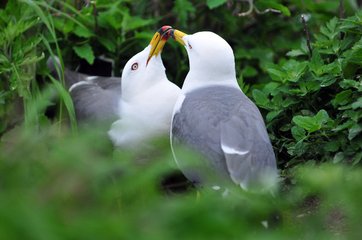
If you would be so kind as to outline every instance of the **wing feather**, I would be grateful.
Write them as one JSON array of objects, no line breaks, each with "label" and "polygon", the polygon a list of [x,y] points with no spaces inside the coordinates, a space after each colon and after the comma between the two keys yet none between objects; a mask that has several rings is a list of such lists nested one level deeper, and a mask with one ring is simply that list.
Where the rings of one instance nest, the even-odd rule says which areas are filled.
[{"label": "wing feather", "polygon": [[233,111],[229,119],[221,123],[221,147],[224,153],[225,158],[228,171],[233,181],[246,189],[250,184],[255,183],[264,178],[264,175],[271,174],[268,172],[276,172],[276,165],[275,156],[266,129],[262,116],[256,106],[248,99],[244,100]]}]

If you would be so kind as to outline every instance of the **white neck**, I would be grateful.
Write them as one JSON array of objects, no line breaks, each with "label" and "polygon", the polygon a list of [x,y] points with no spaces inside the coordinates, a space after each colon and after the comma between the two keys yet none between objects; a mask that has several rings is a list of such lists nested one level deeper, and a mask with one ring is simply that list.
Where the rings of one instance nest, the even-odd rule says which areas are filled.
[{"label": "white neck", "polygon": [[216,75],[211,72],[204,72],[194,71],[190,70],[186,77],[182,88],[182,92],[185,93],[192,91],[199,88],[211,86],[226,86],[235,88],[240,89],[238,85],[237,81],[234,75],[230,74],[223,76]]}]

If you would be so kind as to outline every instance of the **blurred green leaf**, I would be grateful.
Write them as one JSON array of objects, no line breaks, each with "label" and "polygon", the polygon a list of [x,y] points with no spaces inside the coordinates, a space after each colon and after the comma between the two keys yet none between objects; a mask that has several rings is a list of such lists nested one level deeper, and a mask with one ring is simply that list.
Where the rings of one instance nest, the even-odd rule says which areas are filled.
[{"label": "blurred green leaf", "polygon": [[243,67],[242,74],[245,77],[253,77],[257,75],[258,73],[256,69],[248,65],[244,68]]},{"label": "blurred green leaf", "polygon": [[306,133],[304,129],[300,127],[296,126],[293,126],[291,130],[292,136],[293,134],[294,139],[298,141],[304,139],[306,137]]},{"label": "blurred green leaf", "polygon": [[289,81],[293,82],[297,82],[300,78],[305,72],[308,65],[308,63],[306,62],[300,62],[293,60],[288,60],[283,66],[284,71],[285,69],[286,75],[286,80]]},{"label": "blurred green leaf", "polygon": [[94,35],[89,29],[82,26],[77,25],[74,29],[73,31],[77,36],[81,37],[88,38]]},{"label": "blurred green leaf", "polygon": [[346,105],[349,101],[352,94],[352,91],[350,90],[345,90],[341,92],[336,95],[334,99],[332,99],[331,103],[335,106],[342,105]]},{"label": "blurred green leaf", "polygon": [[344,161],[345,156],[344,156],[343,152],[339,152],[334,156],[333,160],[333,164],[334,162],[335,164],[341,162],[343,159]]},{"label": "blurred green leaf", "polygon": [[355,109],[362,108],[362,97],[360,97],[357,99],[358,100],[352,103],[352,108]]},{"label": "blurred green leaf", "polygon": [[303,51],[299,49],[296,49],[292,50],[288,52],[287,53],[286,55],[291,57],[295,57],[299,56],[306,55],[306,52]]},{"label": "blurred green leaf", "polygon": [[362,125],[360,124],[354,124],[349,130],[348,135],[348,139],[351,140],[361,133],[362,131]]},{"label": "blurred green leaf", "polygon": [[182,26],[186,26],[187,25],[186,23],[189,17],[190,12],[191,13],[193,13],[197,10],[196,9],[190,1],[186,0],[176,0],[174,4],[174,6],[172,10],[173,12],[176,16],[180,25]]},{"label": "blurred green leaf", "polygon": [[74,46],[73,48],[77,55],[81,58],[86,60],[89,64],[93,64],[95,57],[92,49],[90,45],[86,43],[80,46]]},{"label": "blurred green leaf", "polygon": [[226,3],[228,1],[226,0],[206,0],[206,3],[209,8],[212,9],[216,8]]},{"label": "blurred green leaf", "polygon": [[270,106],[269,107],[269,102],[270,102],[267,96],[263,91],[256,89],[255,88],[252,92],[253,97],[256,102],[258,105],[268,109]]},{"label": "blurred green leaf", "polygon": [[324,63],[318,51],[314,49],[311,60],[309,64],[309,66],[310,70],[316,74],[317,76],[321,76],[319,75],[323,74],[322,68],[324,65]]},{"label": "blurred green leaf", "polygon": [[296,125],[306,130],[311,133],[321,129],[323,124],[326,123],[329,118],[328,113],[324,110],[320,110],[316,115],[311,117],[309,116],[294,116],[292,120]]}]

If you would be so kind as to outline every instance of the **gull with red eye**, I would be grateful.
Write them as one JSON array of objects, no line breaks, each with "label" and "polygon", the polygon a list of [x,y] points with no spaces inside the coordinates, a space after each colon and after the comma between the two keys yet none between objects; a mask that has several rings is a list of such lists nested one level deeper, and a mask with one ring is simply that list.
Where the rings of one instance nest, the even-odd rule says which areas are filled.
[{"label": "gull with red eye", "polygon": [[[167,79],[164,66],[160,55],[165,44],[170,36],[171,26],[163,26],[153,36],[148,46],[143,50],[132,57],[126,64],[123,69],[121,78],[117,77],[108,77],[90,76],[64,69],[64,79],[68,88],[74,104],[77,120],[91,126],[95,124],[103,126],[109,129],[108,134],[115,146],[127,148],[138,148],[142,146],[150,144],[150,140],[156,137],[168,136],[170,126],[173,107],[180,91],[180,88]],[[55,77],[59,77],[55,67],[61,69],[59,61],[49,60],[48,65]]]},{"label": "gull with red eye", "polygon": [[132,63],[131,70],[133,70],[134,71],[138,69],[138,63],[134,63],[133,65]]},{"label": "gull with red eye", "polygon": [[166,75],[164,66],[161,57],[161,53],[165,44],[171,35],[171,26],[163,26],[154,34],[149,44],[144,50],[137,54],[128,61],[125,66],[122,73],[122,88],[121,86],[122,95],[119,102],[119,113],[120,119],[113,123],[108,133],[113,142],[116,146],[136,149],[145,144],[147,145],[151,139],[168,135],[171,122],[172,110],[180,92],[180,88],[168,80]]}]

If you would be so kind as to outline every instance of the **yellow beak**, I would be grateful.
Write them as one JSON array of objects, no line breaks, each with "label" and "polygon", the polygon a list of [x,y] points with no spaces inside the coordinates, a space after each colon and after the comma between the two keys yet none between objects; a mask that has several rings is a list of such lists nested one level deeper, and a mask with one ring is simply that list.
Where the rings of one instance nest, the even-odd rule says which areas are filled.
[{"label": "yellow beak", "polygon": [[178,42],[182,45],[185,46],[185,43],[182,38],[186,35],[187,35],[187,34],[178,30],[174,29],[173,29],[171,33],[171,36]]},{"label": "yellow beak", "polygon": [[172,29],[172,27],[168,26],[163,26],[155,33],[151,41],[150,42],[151,48],[148,57],[146,65],[147,65],[150,60],[153,56],[156,56],[161,53],[165,44],[170,36],[170,33]]}]

